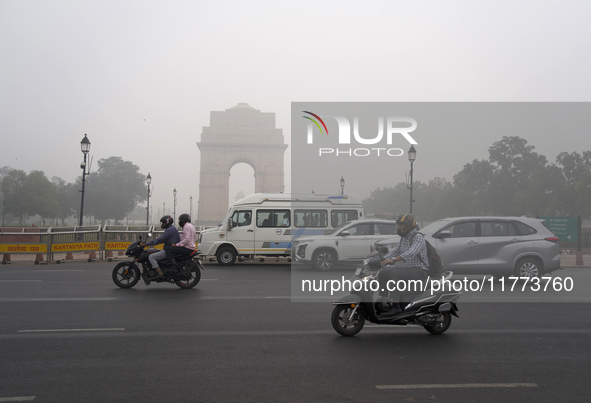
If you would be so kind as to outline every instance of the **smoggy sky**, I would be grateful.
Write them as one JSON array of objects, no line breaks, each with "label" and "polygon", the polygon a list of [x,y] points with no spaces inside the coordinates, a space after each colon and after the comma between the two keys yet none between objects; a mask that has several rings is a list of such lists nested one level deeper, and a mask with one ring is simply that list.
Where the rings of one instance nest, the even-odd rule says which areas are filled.
[{"label": "smoggy sky", "polygon": [[[81,172],[80,141],[86,132],[92,144],[93,171],[99,159],[117,155],[138,165],[141,172],[153,176],[153,217],[163,202],[172,207],[174,187],[178,192],[177,214],[189,210],[189,196],[194,198],[193,210],[197,209],[200,155],[197,144],[204,126],[210,126],[209,111],[223,111],[243,102],[259,110],[276,114],[277,127],[283,130],[286,144],[290,144],[290,111],[291,101],[590,101],[591,88],[590,3],[578,1],[325,1],[321,2],[235,1],[13,1],[0,0],[0,104],[1,166],[42,171],[50,178],[56,175],[71,183]],[[558,152],[591,150],[591,137],[564,133],[541,137],[533,133],[526,139],[553,163]],[[451,180],[463,165],[477,158],[488,158],[488,147],[503,136],[472,139],[449,146],[463,149],[462,157],[440,167],[436,175]],[[253,170],[242,163],[232,169],[230,194],[254,192]],[[428,181],[434,172],[419,168],[421,154],[419,146],[414,180]],[[290,185],[291,146],[286,153],[286,192]],[[355,193],[355,183],[347,182],[348,192]]]}]

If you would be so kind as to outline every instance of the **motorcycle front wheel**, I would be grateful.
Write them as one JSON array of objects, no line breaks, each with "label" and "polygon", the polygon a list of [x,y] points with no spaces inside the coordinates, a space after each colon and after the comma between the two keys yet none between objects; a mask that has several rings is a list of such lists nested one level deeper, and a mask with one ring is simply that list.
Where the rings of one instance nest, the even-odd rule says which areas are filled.
[{"label": "motorcycle front wheel", "polygon": [[140,278],[140,272],[138,268],[130,262],[121,262],[114,267],[112,274],[112,278],[114,282],[118,287],[126,289],[126,288],[130,288],[136,285]]},{"label": "motorcycle front wheel", "polygon": [[439,316],[433,325],[424,325],[424,327],[429,333],[437,335],[442,334],[447,331],[451,324],[451,315],[449,311],[439,313]]},{"label": "motorcycle front wheel", "polygon": [[181,280],[175,280],[175,284],[179,287],[183,289],[189,289],[195,287],[199,283],[201,275],[200,273],[200,269],[197,262],[191,261],[183,264],[186,271],[190,266],[190,274],[189,278]]},{"label": "motorcycle front wheel", "polygon": [[351,318],[351,315],[354,309],[349,305],[336,305],[332,313],[331,320],[334,330],[341,335],[347,337],[354,336],[363,328],[365,321],[364,313],[359,308]]}]

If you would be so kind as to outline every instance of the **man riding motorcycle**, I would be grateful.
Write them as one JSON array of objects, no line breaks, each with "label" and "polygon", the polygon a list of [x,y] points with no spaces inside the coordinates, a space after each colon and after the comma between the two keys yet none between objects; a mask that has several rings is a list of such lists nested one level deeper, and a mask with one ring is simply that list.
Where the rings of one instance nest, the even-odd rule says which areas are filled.
[{"label": "man riding motorcycle", "polygon": [[153,280],[164,278],[164,274],[159,266],[158,260],[164,260],[168,257],[167,253],[173,245],[180,241],[178,230],[172,225],[174,222],[173,218],[169,215],[165,215],[160,220],[162,229],[165,229],[164,233],[156,239],[141,245],[144,246],[152,246],[164,243],[163,250],[149,255],[149,260],[152,268],[156,270],[158,274]]},{"label": "man riding motorcycle", "polygon": [[[399,244],[390,252],[385,256],[385,260],[381,264],[383,268],[379,278],[381,292],[380,295],[387,295],[388,291],[388,281],[396,282],[400,280],[406,281],[413,280],[420,280],[424,282],[428,277],[428,267],[425,262],[428,262],[427,248],[423,235],[419,233],[414,216],[410,214],[406,214],[397,219],[397,232],[401,239]],[[397,289],[392,289],[389,294],[391,301],[393,299],[392,308],[383,314],[384,316],[395,315],[402,312],[401,302],[402,292]],[[397,263],[395,267],[383,267],[393,263]]]},{"label": "man riding motorcycle", "polygon": [[191,254],[195,250],[196,240],[196,232],[195,228],[191,223],[191,218],[189,214],[184,213],[179,216],[179,226],[183,229],[180,235],[180,242],[172,244],[170,250],[174,255],[179,256],[185,256]]}]

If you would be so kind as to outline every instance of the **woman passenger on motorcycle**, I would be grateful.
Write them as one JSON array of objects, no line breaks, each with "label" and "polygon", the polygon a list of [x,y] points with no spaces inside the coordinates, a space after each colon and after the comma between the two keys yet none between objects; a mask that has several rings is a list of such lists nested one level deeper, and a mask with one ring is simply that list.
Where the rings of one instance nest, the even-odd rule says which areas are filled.
[{"label": "woman passenger on motorcycle", "polygon": [[178,230],[172,225],[174,221],[172,217],[167,214],[160,219],[162,229],[165,229],[164,233],[156,239],[145,243],[141,246],[151,246],[160,244],[164,244],[163,250],[149,255],[149,260],[153,269],[157,270],[158,276],[153,279],[159,279],[164,277],[164,274],[159,266],[158,260],[163,260],[167,259],[167,253],[172,246],[174,244],[178,243],[180,239]]},{"label": "woman passenger on motorcycle", "polygon": [[[390,252],[385,256],[385,260],[381,264],[383,268],[379,276],[380,288],[388,292],[387,284],[389,280],[396,282],[400,280],[407,282],[407,289],[409,280],[421,280],[423,283],[428,277],[428,266],[424,263],[428,261],[426,244],[423,235],[419,233],[414,217],[410,214],[405,214],[397,220],[397,232],[401,239],[399,244]],[[397,289],[390,291],[390,298],[394,301],[391,309],[383,314],[387,316],[396,314],[402,312],[402,308],[400,305],[402,294],[403,293]],[[396,262],[396,267],[388,268],[383,267]]]},{"label": "woman passenger on motorcycle", "polygon": [[185,256],[191,254],[195,250],[196,240],[196,232],[195,228],[191,223],[191,218],[189,214],[184,213],[179,216],[179,225],[183,230],[180,236],[180,242],[172,244],[170,251],[175,255],[180,257]]}]

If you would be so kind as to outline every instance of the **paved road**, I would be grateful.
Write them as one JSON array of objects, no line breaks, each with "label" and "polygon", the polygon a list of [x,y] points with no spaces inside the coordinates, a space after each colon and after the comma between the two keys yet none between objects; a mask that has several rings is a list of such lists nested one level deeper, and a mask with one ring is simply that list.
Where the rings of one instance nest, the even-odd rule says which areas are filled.
[{"label": "paved road", "polygon": [[[0,268],[0,355],[1,361],[0,402],[10,398],[38,402],[217,402],[221,401],[432,402],[588,402],[591,398],[590,374],[591,304],[587,302],[536,302],[492,303],[460,300],[460,319],[455,318],[447,334],[434,337],[421,328],[374,327],[368,324],[355,338],[344,338],[334,333],[329,320],[332,307],[330,303],[294,303],[290,301],[290,270],[287,264],[246,264],[225,268],[211,264],[194,290],[182,290],[167,284],[145,286],[141,281],[133,290],[118,289],[109,278],[113,264],[94,262],[44,266],[8,265]],[[568,269],[559,274],[572,276],[576,284],[589,283],[590,270]]]}]

